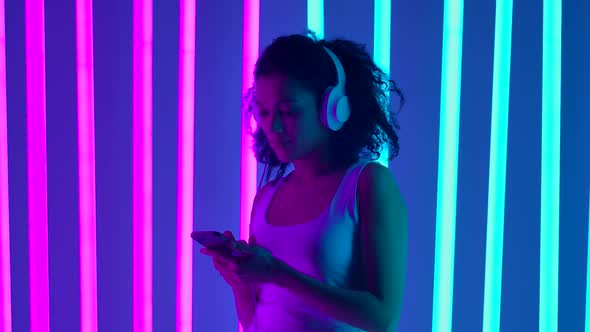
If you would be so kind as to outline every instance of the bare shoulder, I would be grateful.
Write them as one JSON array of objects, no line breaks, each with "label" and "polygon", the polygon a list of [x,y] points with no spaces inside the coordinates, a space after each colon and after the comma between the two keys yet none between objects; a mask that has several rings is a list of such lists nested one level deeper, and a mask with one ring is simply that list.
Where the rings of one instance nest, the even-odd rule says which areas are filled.
[{"label": "bare shoulder", "polygon": [[395,206],[397,209],[406,210],[401,191],[393,174],[390,169],[377,162],[369,162],[364,168],[359,176],[357,192],[361,205],[367,205],[365,203],[371,203],[381,205]]},{"label": "bare shoulder", "polygon": [[359,177],[359,188],[367,189],[369,187],[377,185],[384,182],[389,185],[393,185],[397,186],[395,179],[390,169],[381,164],[377,162],[369,162],[363,169]]}]

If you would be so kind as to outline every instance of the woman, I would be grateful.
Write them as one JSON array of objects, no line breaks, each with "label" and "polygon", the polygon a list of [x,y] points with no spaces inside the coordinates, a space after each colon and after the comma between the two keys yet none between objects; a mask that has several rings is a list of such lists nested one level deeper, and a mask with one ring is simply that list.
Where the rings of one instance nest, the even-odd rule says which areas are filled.
[{"label": "woman", "polygon": [[[362,45],[346,40],[326,41],[303,35],[291,35],[278,38],[266,48],[256,64],[254,75],[255,83],[244,98],[247,117],[253,116],[257,122],[254,149],[258,161],[269,166],[264,175],[267,181],[274,172],[276,176],[257,192],[252,211],[249,243],[238,241],[233,244],[248,255],[238,259],[221,251],[201,249],[201,253],[212,256],[215,267],[233,289],[239,318],[246,331],[394,331],[400,317],[404,286],[407,243],[407,211],[394,177],[387,168],[374,161],[383,147],[391,147],[390,159],[397,155],[399,149],[396,118],[389,111],[389,91],[397,92],[403,105],[403,97],[393,81],[387,80]],[[288,166],[293,165],[293,170],[285,175]],[[226,231],[225,235],[234,240],[233,234]]]}]

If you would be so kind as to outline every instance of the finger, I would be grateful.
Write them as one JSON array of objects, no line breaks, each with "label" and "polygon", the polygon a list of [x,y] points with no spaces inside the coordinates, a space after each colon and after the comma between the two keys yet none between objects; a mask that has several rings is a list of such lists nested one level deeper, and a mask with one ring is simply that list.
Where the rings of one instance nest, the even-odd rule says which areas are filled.
[{"label": "finger", "polygon": [[224,262],[220,261],[214,261],[213,264],[216,270],[225,275],[226,274],[231,274],[233,270],[231,266],[228,264]]},{"label": "finger", "polygon": [[233,246],[232,247],[239,250],[246,250],[248,247],[248,243],[244,240],[238,240],[240,241],[235,242]]},{"label": "finger", "polygon": [[214,250],[208,249],[201,249],[200,252],[205,255],[212,257],[218,257],[222,255],[220,252]]},{"label": "finger", "polygon": [[232,241],[235,241],[235,239],[231,231],[226,231],[223,233],[225,237]]},{"label": "finger", "polygon": [[213,264],[216,270],[221,271],[226,269],[226,268],[225,264],[218,260],[213,260]]},{"label": "finger", "polygon": [[233,272],[231,273],[236,273],[234,272],[238,271],[239,267],[238,263],[234,261],[228,261],[227,263],[226,261],[225,267],[227,270]]},{"label": "finger", "polygon": [[203,248],[199,250],[200,252],[201,253],[205,255],[212,256],[213,256],[213,253],[209,250],[205,248]]},{"label": "finger", "polygon": [[206,248],[202,248],[201,247],[200,252],[206,255],[214,257],[218,257],[226,255],[225,253],[225,249],[218,249]]},{"label": "finger", "polygon": [[230,261],[226,259],[223,257],[215,257],[213,258],[214,262],[221,266],[225,268],[226,267],[230,264]]}]

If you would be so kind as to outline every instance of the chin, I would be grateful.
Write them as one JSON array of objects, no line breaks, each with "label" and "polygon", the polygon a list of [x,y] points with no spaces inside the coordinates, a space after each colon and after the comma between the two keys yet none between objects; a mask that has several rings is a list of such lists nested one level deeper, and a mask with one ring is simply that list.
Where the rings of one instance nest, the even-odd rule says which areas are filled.
[{"label": "chin", "polygon": [[293,158],[288,157],[290,156],[282,155],[277,155],[278,160],[282,163],[286,163],[287,164],[292,162],[293,160]]},{"label": "chin", "polygon": [[287,151],[282,151],[278,153],[275,150],[275,155],[276,155],[278,160],[282,163],[290,163],[294,160],[296,159],[294,154],[290,153]]}]

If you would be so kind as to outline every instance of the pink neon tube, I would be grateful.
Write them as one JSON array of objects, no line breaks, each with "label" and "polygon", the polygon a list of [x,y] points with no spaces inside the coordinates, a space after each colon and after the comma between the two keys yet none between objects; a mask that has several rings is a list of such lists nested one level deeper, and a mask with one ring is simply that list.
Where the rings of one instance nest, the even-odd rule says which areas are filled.
[{"label": "pink neon tube", "polygon": [[179,99],[178,122],[178,152],[177,233],[176,315],[176,332],[192,332],[192,316],[193,242],[190,236],[193,226],[194,135],[194,104],[195,72],[195,32],[196,0],[181,0],[180,5],[179,58]]},{"label": "pink neon tube", "polygon": [[6,53],[5,30],[5,11],[4,0],[0,0],[0,331],[4,331],[8,332],[12,331],[11,314],[10,261],[9,215],[8,166],[7,118],[6,85]]},{"label": "pink neon tube", "polygon": [[30,308],[30,332],[49,332],[49,292],[48,269],[48,223],[47,200],[47,160],[46,137],[46,112],[44,24],[44,0],[25,0],[25,7],[26,92],[27,112],[27,149],[29,238]]},{"label": "pink neon tube", "polygon": [[[251,148],[252,144],[252,137],[248,134],[247,129],[248,123],[244,121],[245,117],[242,117],[241,151],[240,190],[240,238],[248,241],[249,235],[249,224],[252,205],[256,192],[257,166],[257,162]],[[259,0],[244,0],[243,19],[243,40],[242,91],[244,94],[254,81],[253,74],[254,67],[259,51],[259,22],[260,4]],[[239,331],[243,331],[243,327],[239,323]]]},{"label": "pink neon tube", "polygon": [[147,0],[133,0],[133,115],[132,144],[133,153],[132,158],[133,203],[133,332],[152,332],[152,140],[152,45],[153,41],[152,22],[152,2]]},{"label": "pink neon tube", "polygon": [[[254,197],[256,193],[257,162],[251,148],[252,144],[252,138],[247,132],[247,125],[246,121],[242,121],[241,160],[241,199],[240,238],[248,240],[249,234],[249,230],[250,214]],[[244,94],[254,81],[253,72],[258,53],[259,43],[259,0],[245,0],[244,5],[243,49],[242,91]]]},{"label": "pink neon tube", "polygon": [[93,35],[92,18],[92,0],[76,0],[77,67],[78,116],[79,200],[80,244],[80,304],[81,332],[97,332],[97,295],[96,218],[95,173],[94,96]]}]

